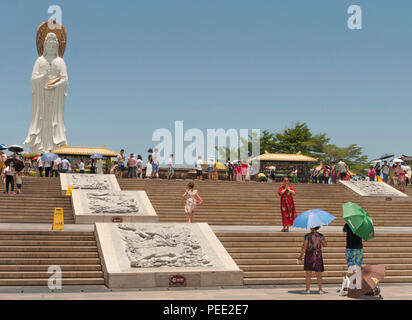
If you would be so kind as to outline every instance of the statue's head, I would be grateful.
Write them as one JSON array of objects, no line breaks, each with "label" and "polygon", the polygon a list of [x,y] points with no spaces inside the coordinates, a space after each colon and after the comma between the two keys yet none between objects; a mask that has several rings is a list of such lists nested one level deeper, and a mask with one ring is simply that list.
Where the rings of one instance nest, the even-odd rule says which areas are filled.
[{"label": "statue's head", "polygon": [[52,55],[58,56],[59,45],[59,42],[56,35],[53,33],[48,33],[45,39],[44,45],[44,49],[43,56]]}]

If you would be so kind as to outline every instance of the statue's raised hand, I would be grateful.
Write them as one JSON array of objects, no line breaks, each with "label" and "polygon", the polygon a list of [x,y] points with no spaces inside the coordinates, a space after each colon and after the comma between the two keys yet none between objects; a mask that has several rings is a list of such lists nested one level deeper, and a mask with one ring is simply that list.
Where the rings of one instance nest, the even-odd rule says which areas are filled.
[{"label": "statue's raised hand", "polygon": [[55,89],[57,85],[55,84],[53,85],[48,85],[44,88],[47,90]]}]

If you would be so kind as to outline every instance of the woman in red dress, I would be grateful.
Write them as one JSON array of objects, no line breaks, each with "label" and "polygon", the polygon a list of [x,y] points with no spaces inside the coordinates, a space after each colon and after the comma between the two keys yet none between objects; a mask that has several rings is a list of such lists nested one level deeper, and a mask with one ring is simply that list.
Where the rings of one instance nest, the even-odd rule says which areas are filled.
[{"label": "woman in red dress", "polygon": [[296,193],[296,192],[293,186],[289,184],[289,180],[286,176],[283,180],[283,185],[279,187],[278,192],[279,196],[281,197],[280,201],[282,217],[282,221],[283,227],[282,232],[288,232],[290,226],[292,226],[295,218],[296,212],[293,197]]}]

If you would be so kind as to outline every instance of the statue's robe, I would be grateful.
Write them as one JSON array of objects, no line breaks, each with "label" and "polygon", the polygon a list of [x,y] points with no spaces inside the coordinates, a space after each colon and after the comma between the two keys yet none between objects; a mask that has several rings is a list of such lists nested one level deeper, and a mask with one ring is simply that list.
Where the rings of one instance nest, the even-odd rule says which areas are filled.
[{"label": "statue's robe", "polygon": [[[63,146],[67,144],[65,132],[64,119],[64,107],[68,89],[68,79],[65,62],[62,58],[57,57],[49,64],[45,57],[41,56],[36,60],[31,78],[32,100],[32,113],[28,135],[25,141],[25,145],[30,148],[30,153],[46,153],[52,150]],[[61,79],[53,89],[46,89],[48,83],[53,80],[57,79],[59,76]]]}]

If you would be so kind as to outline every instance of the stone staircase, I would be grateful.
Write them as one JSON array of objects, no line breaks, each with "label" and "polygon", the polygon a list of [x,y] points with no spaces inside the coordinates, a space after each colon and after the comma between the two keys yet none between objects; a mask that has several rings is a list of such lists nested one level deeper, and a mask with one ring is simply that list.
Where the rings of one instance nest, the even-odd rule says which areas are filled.
[{"label": "stone staircase", "polygon": [[0,231],[0,286],[47,286],[49,277],[53,274],[48,273],[49,266],[58,265],[62,271],[62,285],[103,285],[104,281],[101,263],[98,253],[94,232],[40,231]]},{"label": "stone staircase", "polygon": [[[281,225],[280,202],[277,192],[279,184],[249,182],[245,183],[224,181],[209,181],[196,181],[195,186],[205,203],[197,207],[195,218],[195,222],[206,222],[212,225]],[[412,226],[412,198],[407,201],[366,200],[342,185],[302,184],[296,184],[295,202],[298,213],[311,209],[320,208],[327,211],[336,216],[331,225],[341,225],[345,222],[342,217],[342,203],[350,201],[355,202],[362,206],[371,216],[376,226]],[[181,196],[187,188],[188,180],[177,180],[173,181],[161,180],[118,179],[122,190],[145,190],[162,222],[186,222],[184,207],[181,203]]]},{"label": "stone staircase", "polygon": [[[304,233],[258,232],[222,232],[216,234],[226,249],[238,265],[244,272],[244,285],[280,285],[305,284],[303,265],[298,265],[297,260],[302,246]],[[376,235],[376,238],[364,243],[364,264],[385,264],[386,272],[383,282],[400,283],[412,282],[412,234],[400,234],[382,233]],[[328,243],[327,247],[323,249],[323,256],[325,268],[323,275],[323,283],[340,284],[347,268],[345,260],[345,235],[341,233],[325,233],[324,234]],[[316,283],[315,277],[311,282]]]},{"label": "stone staircase", "polygon": [[2,181],[0,184],[0,215],[0,223],[52,223],[54,208],[59,207],[63,208],[64,216],[64,220],[66,224],[74,223],[73,211],[70,197],[62,196],[60,189],[60,178],[23,177],[22,194],[18,195],[4,194],[5,187]]},{"label": "stone staircase", "polygon": [[[62,271],[62,285],[95,285],[104,284],[102,268],[97,248],[94,232],[42,231],[16,231],[0,231],[0,286],[47,286],[48,280],[52,274],[47,273],[49,266],[56,265],[60,266]],[[23,177],[22,195],[6,195],[0,192],[0,223],[41,223],[50,224],[50,231],[55,207],[63,208],[65,224],[74,224],[73,210],[70,197],[62,196],[60,189],[60,179],[56,178]],[[4,189],[4,185],[0,182],[0,188]]]},{"label": "stone staircase", "polygon": [[[47,279],[51,276],[47,272],[49,265],[60,265],[63,272],[63,285],[87,285],[104,284],[102,269],[93,232],[11,231],[0,231],[0,286],[47,285]],[[245,285],[266,284],[304,284],[303,266],[296,263],[304,233],[252,232],[217,233],[223,244],[244,272]],[[245,183],[224,181],[196,181],[196,187],[206,204],[198,207],[195,217],[195,222],[206,222],[212,225],[281,225],[281,217],[279,207],[279,198],[276,192],[279,184],[249,182]],[[368,211],[377,226],[412,226],[412,201],[375,201],[365,200],[342,185],[297,184],[295,201],[298,213],[310,209],[321,208],[335,215],[337,219],[331,224],[336,226],[343,225],[341,204],[351,200],[361,205]],[[0,223],[52,223],[54,207],[63,207],[66,224],[74,223],[71,199],[61,195],[59,178],[23,177],[23,195],[8,195],[0,194]],[[365,244],[365,263],[384,263],[387,268],[386,282],[412,282],[412,234],[397,234],[383,233]],[[122,190],[145,190],[159,216],[161,222],[186,222],[184,207],[181,203],[181,196],[186,189],[189,180],[152,180],[118,179]],[[343,233],[325,233],[329,245],[324,251],[326,270],[324,274],[325,283],[340,283],[346,267],[344,257],[345,245]]]}]

